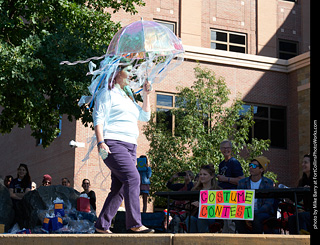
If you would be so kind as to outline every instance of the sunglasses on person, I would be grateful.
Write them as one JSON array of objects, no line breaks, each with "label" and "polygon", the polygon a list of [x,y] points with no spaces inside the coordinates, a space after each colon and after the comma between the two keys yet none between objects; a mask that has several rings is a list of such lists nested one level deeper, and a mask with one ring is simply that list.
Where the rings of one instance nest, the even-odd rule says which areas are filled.
[{"label": "sunglasses on person", "polygon": [[249,169],[251,166],[254,170],[255,169],[260,166],[253,163],[249,163]]}]

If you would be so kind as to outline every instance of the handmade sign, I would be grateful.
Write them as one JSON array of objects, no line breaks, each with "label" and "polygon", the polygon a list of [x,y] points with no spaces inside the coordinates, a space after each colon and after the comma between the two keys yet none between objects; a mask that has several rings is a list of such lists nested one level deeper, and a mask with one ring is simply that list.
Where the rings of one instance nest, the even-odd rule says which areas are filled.
[{"label": "handmade sign", "polygon": [[137,167],[140,168],[146,167],[147,159],[145,158],[137,158]]},{"label": "handmade sign", "polygon": [[200,191],[199,204],[199,212],[198,217],[202,219],[222,219],[245,220],[253,220],[254,216],[254,208],[255,190],[206,190]]}]

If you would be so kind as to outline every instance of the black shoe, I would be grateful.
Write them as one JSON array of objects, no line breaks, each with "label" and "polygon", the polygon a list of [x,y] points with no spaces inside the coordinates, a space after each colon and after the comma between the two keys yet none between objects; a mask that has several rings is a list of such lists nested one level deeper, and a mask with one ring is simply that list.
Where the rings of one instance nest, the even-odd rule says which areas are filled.
[{"label": "black shoe", "polygon": [[135,231],[131,229],[128,229],[127,232],[130,233],[153,233],[156,231],[153,229],[147,229],[139,231]]}]

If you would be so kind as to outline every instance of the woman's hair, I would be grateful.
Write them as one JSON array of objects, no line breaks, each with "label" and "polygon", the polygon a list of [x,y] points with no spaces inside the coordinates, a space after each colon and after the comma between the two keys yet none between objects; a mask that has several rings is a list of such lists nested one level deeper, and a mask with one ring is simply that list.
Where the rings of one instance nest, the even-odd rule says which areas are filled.
[{"label": "woman's hair", "polygon": [[83,179],[82,184],[83,185],[85,181],[88,181],[90,186],[90,180],[88,179]]},{"label": "woman's hair", "polygon": [[229,144],[231,148],[233,147],[232,142],[229,140],[223,140],[220,144],[220,149],[222,146],[223,145],[227,143]]},{"label": "woman's hair", "polygon": [[[205,165],[201,166],[200,170],[202,169],[206,171],[211,175],[209,176],[213,176],[212,180],[211,181],[211,185],[210,189],[214,190],[216,189],[220,189],[217,183],[215,175],[215,170],[213,165],[211,164],[207,165]],[[194,190],[201,190],[203,189],[203,185],[199,178],[199,180],[196,185],[192,188],[192,192]]]},{"label": "woman's hair", "polygon": [[108,83],[108,89],[110,90],[114,88],[115,83],[115,79],[119,73],[120,72],[125,68],[130,65],[132,65],[132,63],[130,59],[126,58],[121,58],[119,62],[120,63],[117,68],[114,72],[114,74],[110,76]]},{"label": "woman's hair", "polygon": [[[21,163],[18,168],[19,169],[21,167],[25,168],[26,172],[26,174],[21,181],[21,186],[22,188],[26,188],[30,187],[31,183],[31,179],[28,168],[26,164]],[[17,173],[17,177],[19,177],[18,175]]]},{"label": "woman's hair", "polygon": [[307,154],[303,156],[305,157],[303,158],[308,157],[310,160],[311,158],[310,154]]}]

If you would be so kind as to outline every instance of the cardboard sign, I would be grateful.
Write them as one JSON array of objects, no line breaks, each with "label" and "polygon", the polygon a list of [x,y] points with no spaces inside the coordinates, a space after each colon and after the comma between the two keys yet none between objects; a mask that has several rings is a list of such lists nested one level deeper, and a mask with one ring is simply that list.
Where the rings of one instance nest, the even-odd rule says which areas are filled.
[{"label": "cardboard sign", "polygon": [[137,166],[138,168],[142,168],[145,167],[146,163],[147,163],[147,159],[145,158],[137,158]]},{"label": "cardboard sign", "polygon": [[204,219],[223,219],[246,220],[254,220],[254,208],[255,190],[204,190],[200,191],[199,204],[199,212],[198,217]]}]

